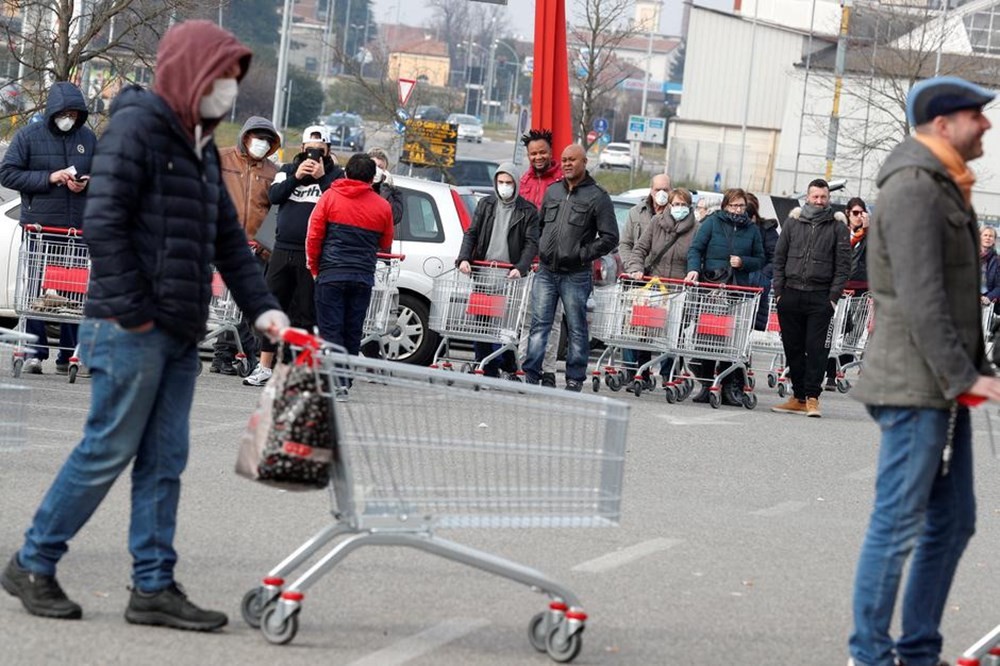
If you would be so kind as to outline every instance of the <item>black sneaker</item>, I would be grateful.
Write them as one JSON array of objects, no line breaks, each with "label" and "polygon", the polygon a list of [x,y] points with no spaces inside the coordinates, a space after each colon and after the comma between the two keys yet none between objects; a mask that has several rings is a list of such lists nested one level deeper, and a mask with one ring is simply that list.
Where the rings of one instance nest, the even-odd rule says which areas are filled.
[{"label": "black sneaker", "polygon": [[210,367],[210,373],[234,376],[238,374],[236,369],[234,366],[232,361],[224,361],[214,360]]},{"label": "black sneaker", "polygon": [[125,620],[132,624],[153,625],[193,631],[213,631],[221,628],[229,622],[225,613],[200,609],[189,601],[182,588],[174,582],[168,587],[155,593],[144,593],[136,589],[132,590],[128,606],[125,612]]},{"label": "black sneaker", "polygon": [[823,387],[823,390],[826,391],[834,392],[838,390],[836,380],[829,377]]},{"label": "black sneaker", "polygon": [[583,383],[582,381],[578,380],[566,379],[565,390],[575,392],[581,392]]},{"label": "black sneaker", "polygon": [[0,586],[10,594],[20,599],[23,606],[30,614],[43,617],[61,619],[79,619],[83,616],[81,607],[67,597],[54,576],[39,575],[22,568],[18,563],[15,553],[0,577]]},{"label": "black sneaker", "polygon": [[58,362],[55,364],[56,374],[61,375],[67,375],[69,368],[69,363],[60,363]]},{"label": "black sneaker", "polygon": [[541,376],[540,382],[542,386],[552,388],[556,388],[556,378],[554,373],[547,372],[543,372]]}]

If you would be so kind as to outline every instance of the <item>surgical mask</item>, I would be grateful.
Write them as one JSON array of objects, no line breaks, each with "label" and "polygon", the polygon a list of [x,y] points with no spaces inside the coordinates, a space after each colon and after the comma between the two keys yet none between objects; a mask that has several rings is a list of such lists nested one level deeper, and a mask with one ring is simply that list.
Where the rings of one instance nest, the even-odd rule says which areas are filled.
[{"label": "surgical mask", "polygon": [[655,204],[661,207],[666,206],[669,200],[669,196],[667,192],[663,190],[658,190],[655,194],[653,198]]},{"label": "surgical mask", "polygon": [[513,184],[507,184],[497,183],[497,192],[500,198],[504,200],[507,200],[513,197],[515,189]]},{"label": "surgical mask", "polygon": [[202,119],[217,119],[223,117],[232,107],[238,93],[238,82],[234,77],[215,80],[210,93],[202,97],[200,101],[199,112]]},{"label": "surgical mask", "polygon": [[675,220],[680,221],[684,219],[688,216],[690,209],[686,206],[673,206],[670,211],[671,215]]},{"label": "surgical mask", "polygon": [[385,171],[376,165],[376,173],[373,179],[373,185],[377,185],[382,183],[385,179]]},{"label": "surgical mask", "polygon": [[61,131],[66,132],[70,131],[74,126],[76,121],[73,117],[67,116],[60,116],[54,119],[55,124]]},{"label": "surgical mask", "polygon": [[270,143],[264,139],[252,138],[248,150],[249,154],[256,159],[260,159],[266,156],[270,149]]}]

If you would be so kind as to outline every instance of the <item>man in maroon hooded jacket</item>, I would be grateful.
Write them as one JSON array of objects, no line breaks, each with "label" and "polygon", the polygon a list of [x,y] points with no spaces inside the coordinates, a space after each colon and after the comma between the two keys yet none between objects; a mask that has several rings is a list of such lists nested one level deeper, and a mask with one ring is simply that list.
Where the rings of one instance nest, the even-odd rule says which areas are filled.
[{"label": "man in maroon hooded jacket", "polygon": [[198,342],[204,333],[212,287],[212,266],[217,267],[240,307],[258,329],[273,337],[289,322],[266,287],[221,177],[218,152],[212,140],[213,130],[230,109],[250,60],[251,52],[227,32],[204,20],[173,25],[158,48],[154,92],[130,85],[113,102],[110,121],[96,148],[84,218],[92,264],[88,297],[79,338],[82,360],[93,372],[91,405],[81,442],[73,449],[39,507],[22,545],[0,575],[0,585],[35,616],[79,620],[83,609],[66,596],[54,575],[70,541],[94,513],[119,475],[131,464],[132,499],[128,543],[133,560],[132,591],[125,615],[127,622],[201,631],[217,630],[228,622],[225,614],[196,607],[173,579],[177,556],[173,546],[182,472],[188,459],[190,411],[199,368]]}]

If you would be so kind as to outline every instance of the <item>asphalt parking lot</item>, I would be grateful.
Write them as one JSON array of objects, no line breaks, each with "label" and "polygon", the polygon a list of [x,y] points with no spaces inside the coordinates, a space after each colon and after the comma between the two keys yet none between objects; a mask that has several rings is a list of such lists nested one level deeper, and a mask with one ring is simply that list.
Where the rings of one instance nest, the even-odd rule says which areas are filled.
[{"label": "asphalt parking lot", "polygon": [[[766,409],[781,400],[763,385],[757,410],[690,404],[669,405],[658,395],[613,394],[632,405],[628,436],[622,525],[611,529],[448,530],[447,537],[540,569],[571,587],[580,596],[590,617],[577,664],[844,664],[852,575],[871,500],[877,432],[860,405],[843,395],[824,394],[822,420],[774,415]],[[206,374],[200,377],[192,420],[192,450],[181,501],[178,578],[196,602],[227,610],[231,623],[221,634],[205,635],[126,625],[121,615],[128,600],[128,477],[122,477],[62,562],[60,578],[69,595],[84,606],[84,621],[60,622],[31,618],[12,597],[0,596],[0,662],[7,664],[409,664],[552,664],[531,649],[526,638],[527,621],[543,607],[543,597],[515,584],[416,552],[390,548],[359,550],[312,589],[304,604],[298,636],[287,646],[272,646],[239,619],[239,600],[265,573],[311,533],[331,520],[325,493],[294,494],[259,486],[233,474],[237,442],[259,392],[233,378]],[[73,385],[49,374],[24,378],[33,391],[29,448],[0,456],[0,559],[8,559],[54,474],[79,436],[90,393],[87,379]],[[981,429],[977,449],[978,532],[964,558],[945,614],[946,657],[952,658],[1000,621],[994,597],[1000,546],[1000,468]],[[438,419],[456,418],[442,405]]]}]

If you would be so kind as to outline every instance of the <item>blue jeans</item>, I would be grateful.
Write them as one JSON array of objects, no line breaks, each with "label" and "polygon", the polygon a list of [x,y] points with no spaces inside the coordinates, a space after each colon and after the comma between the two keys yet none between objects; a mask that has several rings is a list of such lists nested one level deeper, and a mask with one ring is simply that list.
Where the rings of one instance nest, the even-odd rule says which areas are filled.
[{"label": "blue jeans", "polygon": [[[78,324],[61,323],[60,328],[59,348],[56,363],[60,365],[67,364],[74,352],[77,345],[78,335]],[[34,352],[34,358],[43,361],[49,358],[50,351],[48,345],[46,322],[42,320],[28,319],[25,325],[25,332],[37,336],[38,344],[30,346]]]},{"label": "blue jeans", "polygon": [[149,593],[171,585],[177,556],[173,546],[180,489],[180,476],[186,465],[189,446],[189,417],[199,364],[195,343],[180,340],[157,328],[144,333],[130,333],[108,320],[87,320],[80,325],[80,346],[83,363],[93,372],[91,405],[81,442],[74,448],[36,512],[18,557],[21,566],[40,574],[53,575],[69,541],[89,519],[122,471],[132,462],[131,514],[128,543],[133,560],[133,586]]},{"label": "blue jeans", "polygon": [[568,333],[568,345],[566,359],[566,380],[583,381],[586,377],[586,371],[589,355],[589,337],[587,319],[587,302],[592,289],[592,276],[589,268],[575,273],[555,273],[541,266],[535,276],[532,288],[532,320],[524,369],[529,380],[537,380],[541,374],[546,345],[550,334],[557,302],[562,302]]},{"label": "blue jeans", "polygon": [[315,284],[315,301],[317,321],[321,337],[327,341],[345,348],[351,357],[359,354],[365,319],[371,298],[372,287],[360,282],[333,282]]},{"label": "blue jeans", "polygon": [[[854,631],[849,640],[851,656],[865,666],[891,666],[894,653],[909,666],[937,665],[943,641],[939,631],[940,619],[959,559],[975,529],[975,507],[970,419],[968,409],[958,410],[949,474],[941,476],[941,462],[947,436],[949,411],[932,409],[869,407],[869,411],[882,430],[874,507],[859,559],[854,588]],[[904,564],[912,550],[913,555],[902,601],[902,636],[894,643],[888,633]]]}]

